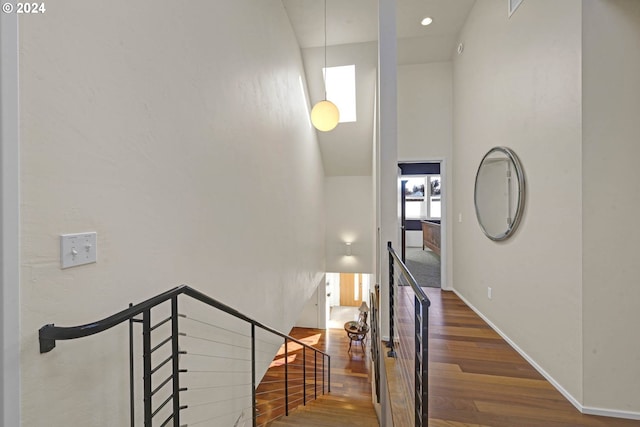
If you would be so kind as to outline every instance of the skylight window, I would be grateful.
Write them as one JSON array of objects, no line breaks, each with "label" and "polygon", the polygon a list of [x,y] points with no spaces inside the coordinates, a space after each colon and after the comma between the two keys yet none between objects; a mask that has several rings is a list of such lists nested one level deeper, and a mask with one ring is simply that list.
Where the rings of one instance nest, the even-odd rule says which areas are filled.
[{"label": "skylight window", "polygon": [[326,93],[326,99],[332,102],[338,107],[340,115],[339,123],[352,122],[356,122],[356,100],[355,77],[355,65],[349,65],[345,66],[329,67],[323,69],[323,73],[325,81]]}]

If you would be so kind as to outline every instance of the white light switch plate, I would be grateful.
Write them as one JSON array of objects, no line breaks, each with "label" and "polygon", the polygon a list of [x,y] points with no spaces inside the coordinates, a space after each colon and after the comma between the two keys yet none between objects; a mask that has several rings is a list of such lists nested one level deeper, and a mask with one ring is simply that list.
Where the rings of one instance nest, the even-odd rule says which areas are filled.
[{"label": "white light switch plate", "polygon": [[87,232],[85,233],[69,234],[61,235],[61,269],[97,262],[97,232]]}]

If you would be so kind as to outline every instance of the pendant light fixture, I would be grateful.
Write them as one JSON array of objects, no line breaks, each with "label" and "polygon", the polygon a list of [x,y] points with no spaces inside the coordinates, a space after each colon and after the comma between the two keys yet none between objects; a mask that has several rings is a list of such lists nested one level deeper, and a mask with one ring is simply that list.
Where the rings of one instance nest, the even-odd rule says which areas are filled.
[{"label": "pendant light fixture", "polygon": [[337,125],[339,121],[339,111],[336,105],[330,101],[327,100],[326,81],[327,47],[327,26],[326,22],[327,12],[327,0],[324,0],[324,94],[325,92],[324,100],[315,104],[311,111],[311,121],[315,128],[321,131],[329,131],[334,129]]}]

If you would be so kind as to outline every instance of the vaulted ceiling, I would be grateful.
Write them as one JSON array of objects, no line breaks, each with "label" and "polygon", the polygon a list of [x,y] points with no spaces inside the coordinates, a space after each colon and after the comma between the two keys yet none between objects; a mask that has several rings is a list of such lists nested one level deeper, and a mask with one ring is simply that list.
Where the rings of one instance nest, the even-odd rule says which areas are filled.
[{"label": "vaulted ceiling", "polygon": [[[340,124],[331,132],[317,132],[327,176],[346,176],[371,175],[374,131],[374,112],[377,69],[378,0],[327,0],[326,11],[327,66],[356,64],[357,122]],[[449,61],[456,47],[458,34],[475,0],[397,0],[397,52],[399,65]],[[300,46],[304,63],[311,106],[324,97],[322,70],[324,63],[324,2],[320,0],[282,0]],[[433,23],[425,28],[419,22],[426,16],[433,17]]]}]

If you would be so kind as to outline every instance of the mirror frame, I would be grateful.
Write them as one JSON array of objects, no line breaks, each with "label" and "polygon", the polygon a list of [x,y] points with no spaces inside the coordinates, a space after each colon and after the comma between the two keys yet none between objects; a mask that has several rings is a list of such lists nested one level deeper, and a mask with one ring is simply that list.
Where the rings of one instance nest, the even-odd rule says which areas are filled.
[{"label": "mirror frame", "polygon": [[[477,221],[484,234],[490,239],[494,241],[502,241],[507,239],[514,233],[521,221],[524,211],[526,190],[524,173],[521,162],[513,150],[507,147],[501,146],[497,146],[490,149],[483,157],[476,173],[474,189],[474,203]],[[505,154],[513,164],[515,169],[518,181],[518,200],[515,213],[512,222],[503,233],[496,235],[492,235],[488,233],[481,221],[479,211],[478,213],[477,193],[478,179],[481,167],[487,157],[496,152]]]}]

